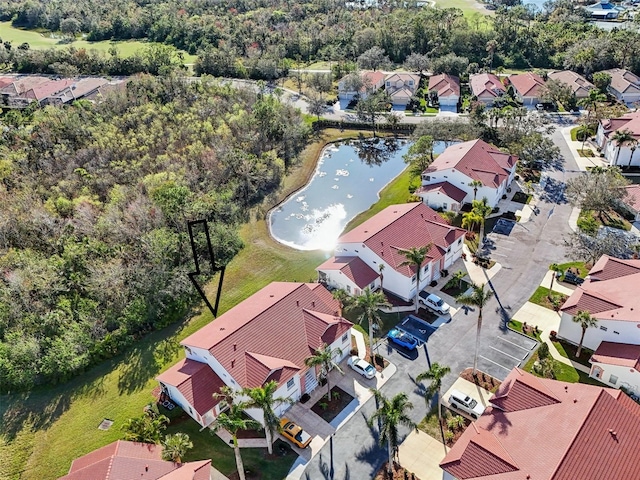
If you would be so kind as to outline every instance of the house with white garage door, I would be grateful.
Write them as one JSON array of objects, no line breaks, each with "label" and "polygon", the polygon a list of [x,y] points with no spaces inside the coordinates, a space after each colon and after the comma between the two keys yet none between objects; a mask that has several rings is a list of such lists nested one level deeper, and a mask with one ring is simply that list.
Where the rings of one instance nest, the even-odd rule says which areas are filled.
[{"label": "house with white garage door", "polygon": [[[235,390],[262,386],[272,380],[279,384],[274,396],[299,400],[302,394],[312,391],[318,384],[318,370],[305,366],[305,359],[325,344],[342,351],[334,360],[340,362],[351,350],[351,323],[338,315],[340,305],[323,285],[314,283],[273,282],[182,341],[186,357],[157,377],[163,393],[178,405],[203,427],[209,426],[226,406],[222,398],[213,398],[223,385]],[[249,409],[246,413],[259,421],[263,420],[261,410]],[[288,408],[288,404],[276,405],[275,412],[279,416]]]},{"label": "house with white garage door", "polygon": [[640,102],[640,77],[625,69],[616,68],[616,69],[605,70],[603,73],[609,74],[611,77],[611,82],[608,88],[609,92],[622,102],[629,106],[630,106],[637,102]]},{"label": "house with white garage door", "polygon": [[[596,132],[596,143],[603,153],[605,158],[610,165],[625,167],[632,166],[640,166],[640,152],[637,152],[640,141],[640,111],[634,111],[617,118],[603,119],[599,121],[598,128]],[[616,133],[627,133],[632,137],[631,141],[624,143],[618,143],[615,138]]]},{"label": "house with white garage door", "polygon": [[[479,139],[453,145],[449,147],[441,154],[435,160],[421,175],[422,185],[414,194],[422,198],[423,202],[433,208],[458,212],[464,203],[469,203],[475,198],[479,199],[486,197],[490,206],[495,207],[512,182],[515,175],[518,157],[502,151]],[[476,186],[470,186],[473,181],[481,182]]]},{"label": "house with white garage door", "polygon": [[[461,256],[465,230],[453,226],[428,206],[418,202],[390,206],[339,238],[335,250],[335,256],[317,268],[320,282],[336,288],[342,288],[354,295],[358,295],[367,287],[375,289],[381,286],[384,290],[406,301],[413,299],[418,291],[423,289],[432,281],[440,278],[442,270],[448,268]],[[420,285],[417,285],[417,272],[415,266],[402,265],[406,258],[401,251],[415,247],[421,247],[432,243],[426,259],[420,267]],[[342,265],[350,265],[348,271]]]}]

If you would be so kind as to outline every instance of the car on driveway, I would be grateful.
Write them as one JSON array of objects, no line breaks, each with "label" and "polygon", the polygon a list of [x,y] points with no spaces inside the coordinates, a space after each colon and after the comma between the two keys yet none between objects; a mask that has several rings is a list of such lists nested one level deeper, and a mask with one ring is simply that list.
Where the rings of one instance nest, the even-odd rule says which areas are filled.
[{"label": "car on driveway", "polygon": [[564,278],[564,282],[572,284],[577,286],[582,284],[585,280],[583,278],[578,276],[571,272],[566,272]]},{"label": "car on driveway", "polygon": [[352,356],[348,359],[347,364],[355,371],[368,379],[374,378],[376,372],[374,367],[371,364],[357,356]]},{"label": "car on driveway", "polygon": [[286,418],[282,418],[280,421],[281,431],[282,435],[294,444],[300,448],[306,448],[312,440],[311,436],[307,433],[298,425],[291,421]]},{"label": "car on driveway", "polygon": [[391,342],[404,348],[410,350],[415,350],[417,346],[417,340],[412,336],[401,330],[393,328],[388,332],[387,337]]},{"label": "car on driveway", "polygon": [[424,290],[419,293],[419,303],[443,315],[449,314],[450,308],[449,304],[445,302],[438,296],[434,294],[430,294]]},{"label": "car on driveway", "polygon": [[483,413],[486,408],[475,399],[457,390],[452,390],[448,399],[450,406],[461,411],[466,413],[475,419],[479,418]]}]

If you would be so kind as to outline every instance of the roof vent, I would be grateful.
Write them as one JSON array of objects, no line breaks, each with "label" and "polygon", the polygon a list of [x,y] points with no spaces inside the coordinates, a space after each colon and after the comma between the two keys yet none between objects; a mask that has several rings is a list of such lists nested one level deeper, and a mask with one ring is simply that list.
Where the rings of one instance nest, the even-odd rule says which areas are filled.
[{"label": "roof vent", "polygon": [[231,363],[231,364],[232,369],[235,365],[235,360],[232,360]]},{"label": "roof vent", "polygon": [[564,391],[568,391],[568,386],[565,385],[564,389],[566,390]]},{"label": "roof vent", "polygon": [[311,303],[312,307],[315,307],[315,301],[312,301]]},{"label": "roof vent", "polygon": [[149,470],[149,466],[147,465],[145,465],[145,471],[147,472]]},{"label": "roof vent", "polygon": [[272,294],[271,293],[270,298],[273,298],[275,296]]},{"label": "roof vent", "polygon": [[220,331],[224,331],[225,329],[225,327],[220,327]]},{"label": "roof vent", "polygon": [[577,397],[576,399],[575,397],[573,400],[573,403],[577,403],[578,401]]},{"label": "roof vent", "polygon": [[233,346],[233,350],[236,351],[237,349],[237,343],[234,343]]},{"label": "roof vent", "polygon": [[300,301],[296,300],[296,306],[299,307],[299,302]]}]

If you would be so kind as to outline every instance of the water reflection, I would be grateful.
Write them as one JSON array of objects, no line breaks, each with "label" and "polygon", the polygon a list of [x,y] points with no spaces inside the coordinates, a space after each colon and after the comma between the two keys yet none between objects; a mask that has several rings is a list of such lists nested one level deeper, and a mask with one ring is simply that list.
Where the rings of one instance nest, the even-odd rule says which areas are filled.
[{"label": "water reflection", "polygon": [[[310,183],[270,213],[268,221],[272,235],[280,242],[297,249],[306,250],[322,249],[328,251],[333,249],[337,239],[350,219],[368,208],[378,200],[378,192],[406,167],[402,157],[406,152],[409,145],[406,141],[391,139],[377,139],[330,145],[322,153]],[[443,152],[444,146],[439,142],[433,150],[437,153]]]}]

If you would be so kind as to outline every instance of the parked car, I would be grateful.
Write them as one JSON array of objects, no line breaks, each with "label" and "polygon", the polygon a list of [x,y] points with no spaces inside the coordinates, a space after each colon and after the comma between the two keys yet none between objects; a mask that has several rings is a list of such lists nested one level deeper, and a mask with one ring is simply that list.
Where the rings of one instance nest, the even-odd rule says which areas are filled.
[{"label": "parked car", "polygon": [[306,448],[312,440],[311,436],[307,433],[298,425],[291,421],[286,418],[282,418],[280,421],[280,425],[282,430],[282,435],[289,440],[298,447],[302,448]]},{"label": "parked car", "polygon": [[577,286],[582,284],[584,281],[584,279],[573,273],[568,271],[567,273],[566,271],[564,278],[564,282],[572,284]]},{"label": "parked car", "polygon": [[398,329],[392,329],[388,332],[387,337],[391,342],[409,350],[415,350],[417,346],[417,340],[412,336]]},{"label": "parked car", "polygon": [[475,419],[482,415],[485,409],[485,407],[476,400],[469,396],[456,390],[452,390],[448,400],[451,407],[462,411],[468,414]]},{"label": "parked car", "polygon": [[419,303],[443,315],[449,314],[450,310],[450,305],[443,300],[438,296],[434,294],[430,294],[424,290],[419,293]]},{"label": "parked car", "polygon": [[371,364],[357,356],[352,356],[348,359],[347,363],[353,370],[362,375],[368,379],[374,378],[376,372],[374,367]]}]

